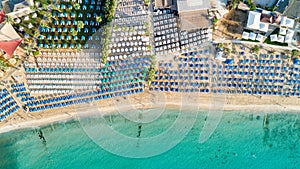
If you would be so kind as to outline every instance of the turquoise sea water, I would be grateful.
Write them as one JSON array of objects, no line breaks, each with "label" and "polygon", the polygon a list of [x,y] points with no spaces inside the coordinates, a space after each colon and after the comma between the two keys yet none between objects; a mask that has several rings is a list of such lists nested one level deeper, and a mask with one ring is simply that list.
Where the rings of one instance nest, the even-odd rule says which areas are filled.
[{"label": "turquoise sea water", "polygon": [[[278,169],[284,168],[289,169],[296,168],[300,168],[300,114],[293,114],[269,113],[269,118],[268,129],[264,129],[264,113],[234,112],[225,112],[223,116],[222,120],[217,129],[209,140],[203,144],[198,143],[199,135],[204,124],[207,112],[200,112],[198,116],[197,120],[192,129],[184,139],[176,146],[170,150],[160,155],[148,158],[136,159],[122,157],[109,153],[97,145],[87,136],[82,128],[82,124],[75,120],[64,122],[55,123],[41,128],[46,140],[45,144],[39,137],[36,129],[27,129],[0,134],[0,169],[9,169],[20,168],[24,169],[59,168],[82,169],[87,168],[114,169],[123,168],[127,169],[150,168],[157,168],[161,169],[172,168],[196,169],[197,168],[234,168],[239,169],[244,168],[267,169],[271,168]],[[141,137],[145,137],[154,136],[163,132],[170,127],[177,116],[179,112],[168,110],[158,119],[150,124],[144,124],[142,128]],[[106,117],[107,121],[119,132],[136,138],[138,131],[138,124],[126,120],[119,115],[114,115],[110,117]],[[92,124],[93,119],[87,121],[87,123]]]}]

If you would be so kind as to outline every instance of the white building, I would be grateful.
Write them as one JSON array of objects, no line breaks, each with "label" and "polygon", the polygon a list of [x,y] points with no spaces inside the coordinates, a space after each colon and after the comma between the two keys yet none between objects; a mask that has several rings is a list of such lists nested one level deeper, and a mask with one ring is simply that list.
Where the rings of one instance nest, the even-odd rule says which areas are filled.
[{"label": "white building", "polygon": [[254,29],[259,29],[259,26],[261,14],[257,12],[251,11],[249,11],[249,13],[247,23],[247,28]]},{"label": "white building", "polygon": [[279,35],[277,39],[278,42],[283,43],[285,38],[284,36],[280,35]]},{"label": "white building", "polygon": [[269,28],[269,24],[261,22],[260,23],[261,13],[253,11],[249,11],[248,19],[247,21],[247,25],[246,27],[250,29],[257,30],[264,32],[267,32]]},{"label": "white building", "polygon": [[242,35],[242,39],[247,39],[245,40],[249,39],[249,33],[247,32],[243,32]]},{"label": "white building", "polygon": [[292,19],[288,18],[285,16],[283,17],[282,18],[280,24],[280,26],[291,28],[295,27],[294,26],[295,21]]},{"label": "white building", "polygon": [[251,32],[249,36],[249,39],[254,40],[252,41],[256,40],[256,36],[257,36],[255,33]]},{"label": "white building", "polygon": [[270,38],[271,42],[277,41],[278,40],[277,35],[278,34],[274,34],[270,35]]},{"label": "white building", "polygon": [[287,31],[287,29],[285,28],[280,28],[279,33],[281,35],[286,35]]},{"label": "white building", "polygon": [[257,41],[262,42],[264,38],[264,36],[260,34],[257,34],[256,39]]}]

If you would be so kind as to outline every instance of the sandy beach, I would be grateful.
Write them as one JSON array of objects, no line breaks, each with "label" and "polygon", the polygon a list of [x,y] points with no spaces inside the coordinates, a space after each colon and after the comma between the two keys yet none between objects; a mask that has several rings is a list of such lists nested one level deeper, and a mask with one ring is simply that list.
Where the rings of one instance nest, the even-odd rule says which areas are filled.
[{"label": "sandy beach", "polygon": [[207,94],[173,93],[166,92],[146,92],[123,97],[116,97],[91,103],[87,103],[56,109],[54,109],[32,113],[17,113],[0,123],[0,133],[2,133],[14,130],[26,128],[33,128],[61,121],[66,121],[72,119],[76,119],[82,116],[90,116],[94,114],[96,107],[98,111],[95,113],[102,115],[106,115],[110,113],[118,113],[136,109],[137,110],[155,108],[171,108],[181,110],[189,110],[201,112],[200,110],[218,110],[231,111],[238,111],[257,112],[266,113],[287,112],[298,113],[300,109],[300,100],[293,97],[267,96],[262,96],[234,94],[219,95]]}]

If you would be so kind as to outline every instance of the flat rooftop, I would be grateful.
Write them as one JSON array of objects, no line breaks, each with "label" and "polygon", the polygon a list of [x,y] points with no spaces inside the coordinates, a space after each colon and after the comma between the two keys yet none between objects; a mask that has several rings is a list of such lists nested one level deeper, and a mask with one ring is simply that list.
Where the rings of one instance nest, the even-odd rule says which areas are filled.
[{"label": "flat rooftop", "polygon": [[203,9],[205,10],[200,10],[185,12],[181,12],[180,15],[180,24],[181,30],[185,30],[187,31],[195,29],[204,28],[208,28],[210,25],[210,21],[208,17],[208,13],[207,9]]}]

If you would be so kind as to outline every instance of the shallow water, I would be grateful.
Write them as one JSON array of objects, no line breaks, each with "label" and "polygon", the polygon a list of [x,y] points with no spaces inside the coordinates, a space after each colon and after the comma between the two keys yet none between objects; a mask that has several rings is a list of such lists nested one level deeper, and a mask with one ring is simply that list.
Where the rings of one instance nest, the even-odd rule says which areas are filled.
[{"label": "shallow water", "polygon": [[[45,144],[39,137],[36,129],[29,129],[0,134],[0,168],[6,169],[21,168],[68,168],[72,169],[81,168],[102,168],[100,169],[127,168],[133,169],[140,168],[207,168],[285,168],[289,169],[296,168],[300,168],[300,114],[284,114],[276,113],[268,115],[270,121],[264,129],[264,113],[234,112],[225,112],[223,118],[217,129],[209,140],[203,144],[198,143],[199,135],[204,124],[207,112],[200,112],[198,116],[193,128],[183,140],[176,146],[170,150],[160,155],[148,158],[136,159],[121,157],[107,152],[91,140],[84,131],[82,126],[92,125],[98,119],[92,118],[79,122],[74,120],[67,122],[62,122],[49,125],[41,128],[46,140]],[[150,124],[143,124],[140,137],[143,138],[151,137],[162,133],[170,127],[179,113],[173,110],[168,110],[158,119]],[[129,121],[118,115],[114,115],[110,117],[107,115],[106,120],[117,131],[131,137],[137,137],[138,131],[138,124]]]}]

